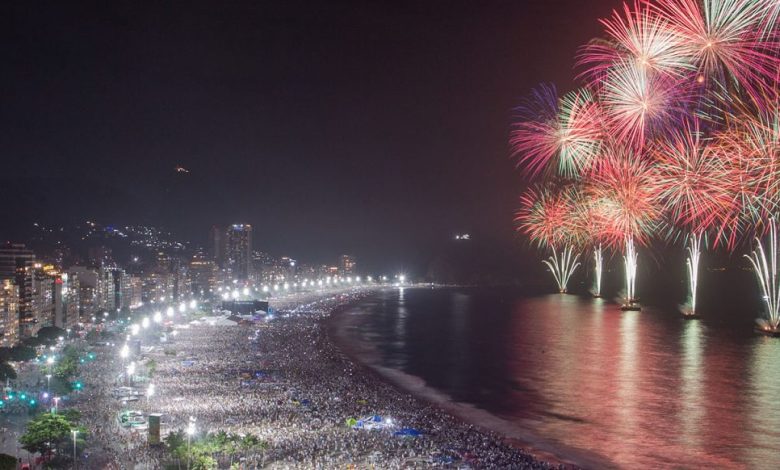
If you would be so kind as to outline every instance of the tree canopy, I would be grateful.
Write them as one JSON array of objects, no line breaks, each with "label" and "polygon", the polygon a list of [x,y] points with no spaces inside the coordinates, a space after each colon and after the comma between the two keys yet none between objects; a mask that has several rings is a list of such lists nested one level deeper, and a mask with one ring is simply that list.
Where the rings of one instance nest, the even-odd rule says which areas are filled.
[{"label": "tree canopy", "polygon": [[8,364],[4,362],[0,362],[0,381],[4,381],[8,379],[15,380],[17,376],[15,369]]}]

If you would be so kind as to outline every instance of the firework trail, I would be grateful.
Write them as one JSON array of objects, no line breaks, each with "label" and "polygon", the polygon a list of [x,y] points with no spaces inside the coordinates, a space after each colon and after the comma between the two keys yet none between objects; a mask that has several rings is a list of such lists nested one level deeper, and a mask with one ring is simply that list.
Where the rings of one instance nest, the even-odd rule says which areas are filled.
[{"label": "firework trail", "polygon": [[549,268],[554,277],[559,289],[559,293],[566,293],[569,280],[576,269],[580,264],[578,261],[579,255],[573,255],[573,246],[568,246],[563,249],[559,256],[555,249],[552,250],[552,254],[548,259],[543,261]]},{"label": "firework trail", "polygon": [[760,323],[763,328],[775,331],[780,327],[780,278],[778,278],[777,261],[778,249],[776,224],[774,218],[771,218],[769,226],[768,255],[761,242],[757,237],[755,241],[757,248],[749,255],[744,255],[751,263],[755,271],[763,296],[766,306],[766,320]]},{"label": "firework trail", "polygon": [[[579,220],[580,212],[576,209],[581,205],[579,193],[574,187],[564,188],[555,192],[547,188],[532,188],[521,197],[521,207],[516,216],[516,222],[519,229],[523,231],[537,244],[551,249],[552,255],[542,262],[550,269],[561,293],[565,293],[571,276],[579,265],[579,255],[574,255],[574,247],[581,245],[586,235]],[[557,250],[563,245],[562,251]]]},{"label": "firework trail", "polygon": [[593,249],[594,258],[594,262],[595,282],[593,295],[596,297],[601,297],[601,290],[603,267],[603,253],[601,244],[600,244]]},{"label": "firework trail", "polygon": [[692,315],[696,315],[696,302],[698,283],[699,263],[701,252],[701,233],[690,237],[687,249],[688,255],[686,261],[686,265],[688,273],[689,285],[690,310],[684,313]]},{"label": "firework trail", "polygon": [[637,268],[638,258],[633,238],[629,237],[626,237],[625,242],[625,251],[624,260],[626,289],[626,297],[624,306],[631,306],[636,302],[635,288],[637,273]]}]

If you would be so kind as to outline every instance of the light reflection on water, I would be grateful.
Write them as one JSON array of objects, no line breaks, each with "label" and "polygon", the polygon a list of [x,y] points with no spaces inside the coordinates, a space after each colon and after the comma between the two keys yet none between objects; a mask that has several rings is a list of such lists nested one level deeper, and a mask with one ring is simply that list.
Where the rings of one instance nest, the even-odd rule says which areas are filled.
[{"label": "light reflection on water", "polygon": [[612,465],[622,467],[727,467],[780,468],[780,339],[762,337],[702,321],[685,321],[676,315],[648,308],[640,312],[621,312],[617,306],[599,299],[562,295],[524,298],[514,295],[465,290],[408,290],[383,293],[353,310],[363,319],[349,333],[356,339],[376,345],[382,365],[424,378],[429,385],[460,401],[471,403],[513,422],[518,428],[534,432],[539,446],[594,466]]}]

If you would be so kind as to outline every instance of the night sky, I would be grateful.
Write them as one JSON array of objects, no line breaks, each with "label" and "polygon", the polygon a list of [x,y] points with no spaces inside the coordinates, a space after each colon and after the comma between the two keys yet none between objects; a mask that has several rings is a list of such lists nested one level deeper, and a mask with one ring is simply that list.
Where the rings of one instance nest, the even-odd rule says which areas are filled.
[{"label": "night sky", "polygon": [[[550,80],[564,90],[572,88],[575,49],[600,32],[597,19],[608,15],[619,0],[348,2],[285,1],[224,2],[7,2],[0,8],[3,68],[0,137],[4,207],[17,217],[2,224],[25,223],[32,219],[79,220],[95,216],[105,222],[162,224],[190,240],[205,242],[210,224],[245,221],[257,225],[256,248],[320,262],[344,252],[354,253],[369,268],[416,266],[424,256],[459,232],[468,232],[500,251],[522,243],[512,232],[512,214],[523,184],[509,157],[506,143],[513,108],[534,85]],[[189,174],[173,172],[177,164],[189,169]]]}]

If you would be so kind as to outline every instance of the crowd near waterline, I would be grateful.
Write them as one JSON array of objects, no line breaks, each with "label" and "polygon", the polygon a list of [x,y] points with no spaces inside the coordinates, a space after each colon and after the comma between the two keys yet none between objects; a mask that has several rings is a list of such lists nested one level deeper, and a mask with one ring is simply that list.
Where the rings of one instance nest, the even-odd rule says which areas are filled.
[{"label": "crowd near waterline", "polygon": [[[356,290],[337,294],[307,295],[273,302],[274,316],[257,321],[234,325],[207,321],[181,321],[163,343],[141,332],[141,348],[122,358],[119,345],[105,346],[96,361],[83,368],[84,391],[69,404],[82,413],[82,423],[91,432],[78,464],[87,468],[142,469],[203,465],[174,458],[166,445],[149,445],[147,428],[122,425],[121,412],[133,409],[143,416],[153,413],[162,414],[161,437],[189,428],[192,442],[220,432],[258,437],[263,445],[236,457],[214,456],[213,468],[381,468],[548,468],[555,467],[507,444],[498,436],[463,422],[430,405],[391,386],[366,369],[351,362],[330,339],[326,322],[329,316],[370,292]],[[116,390],[130,384],[141,393],[128,403],[117,398]],[[128,365],[133,364],[133,374],[128,375]],[[146,396],[150,383],[154,392]]]}]

